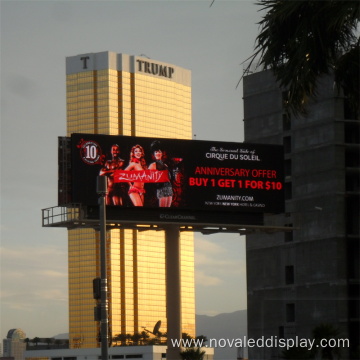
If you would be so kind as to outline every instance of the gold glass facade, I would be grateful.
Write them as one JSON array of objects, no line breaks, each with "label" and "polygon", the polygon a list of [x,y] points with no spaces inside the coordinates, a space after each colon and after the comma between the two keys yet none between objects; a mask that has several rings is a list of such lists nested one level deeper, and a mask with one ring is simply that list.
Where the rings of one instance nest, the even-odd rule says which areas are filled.
[{"label": "gold glass facade", "polygon": [[[76,132],[116,135],[120,134],[124,135],[192,139],[191,116],[191,87],[159,77],[110,69],[105,70],[83,71],[67,75],[67,137]],[[132,230],[110,230],[107,235],[109,321],[110,335],[142,333],[144,326],[151,331],[157,321],[162,320],[161,331],[166,333],[165,240],[164,232],[151,231],[139,232]],[[92,279],[100,275],[99,256],[99,236],[92,229],[69,230],[69,258],[69,336],[71,348],[86,347],[98,347],[97,338],[100,324],[94,321],[94,305]],[[182,331],[195,337],[194,259],[193,233],[181,233],[181,244]]]}]

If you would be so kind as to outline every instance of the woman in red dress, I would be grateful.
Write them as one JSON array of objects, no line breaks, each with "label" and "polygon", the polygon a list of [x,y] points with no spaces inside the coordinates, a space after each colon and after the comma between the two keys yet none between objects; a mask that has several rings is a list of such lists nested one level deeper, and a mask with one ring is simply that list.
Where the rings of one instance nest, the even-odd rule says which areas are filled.
[{"label": "woman in red dress", "polygon": [[[131,150],[130,155],[130,162],[128,166],[125,170],[135,170],[139,171],[143,170],[147,170],[147,166],[144,157],[144,152],[143,148],[139,145],[135,145]],[[130,188],[128,193],[132,202],[136,206],[144,206],[144,193],[145,195],[144,183],[136,181],[137,182],[130,183]]]}]

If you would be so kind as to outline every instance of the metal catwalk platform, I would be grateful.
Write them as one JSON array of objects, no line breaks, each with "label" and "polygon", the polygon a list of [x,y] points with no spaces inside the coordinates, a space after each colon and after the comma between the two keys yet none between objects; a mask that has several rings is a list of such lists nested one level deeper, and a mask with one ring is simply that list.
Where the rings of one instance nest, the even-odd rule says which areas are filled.
[{"label": "metal catwalk platform", "polygon": [[[160,231],[164,230],[170,226],[178,226],[180,231],[186,231],[199,232],[206,235],[217,233],[237,233],[241,235],[260,233],[272,234],[278,232],[289,232],[295,229],[292,227],[279,226],[273,225],[241,224],[218,224],[211,226],[208,224],[197,223],[195,224],[185,219],[180,222],[168,220],[164,221],[158,221],[155,225],[153,220],[144,220],[140,219],[134,220],[122,219],[114,220],[113,218],[106,221],[107,230],[114,229],[136,229],[139,231],[146,231],[151,230],[156,231]],[[100,223],[99,219],[93,218],[89,218],[88,213],[88,208],[79,204],[74,203],[61,206],[56,206],[42,209],[42,227],[63,227],[68,229],[87,228],[99,229]]]}]

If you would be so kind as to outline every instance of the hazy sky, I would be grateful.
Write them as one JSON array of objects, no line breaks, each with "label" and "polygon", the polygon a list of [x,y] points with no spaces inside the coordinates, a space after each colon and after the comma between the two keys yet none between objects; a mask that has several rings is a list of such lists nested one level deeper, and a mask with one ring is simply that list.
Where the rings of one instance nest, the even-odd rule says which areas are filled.
[{"label": "hazy sky", "polygon": [[[192,70],[192,100],[193,132],[199,140],[243,141],[242,85],[234,90],[242,72],[241,62],[251,55],[258,30],[259,12],[253,1],[217,1],[209,8],[211,1],[15,1],[1,1],[1,245],[1,340],[10,328],[22,328],[29,338],[51,336],[68,331],[67,246],[67,233],[65,229],[41,228],[41,209],[57,205],[57,137],[66,135],[65,69],[65,57],[90,52],[111,51],[133,55],[145,54],[151,58]],[[203,236],[195,233],[196,313],[212,315],[223,312],[231,312],[246,308],[245,238],[238,235],[217,235]]]}]

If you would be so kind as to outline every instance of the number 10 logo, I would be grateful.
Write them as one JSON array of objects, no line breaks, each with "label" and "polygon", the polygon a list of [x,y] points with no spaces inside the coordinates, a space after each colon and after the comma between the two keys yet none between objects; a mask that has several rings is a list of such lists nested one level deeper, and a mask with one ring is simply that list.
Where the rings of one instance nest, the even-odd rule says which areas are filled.
[{"label": "number 10 logo", "polygon": [[81,145],[80,150],[80,154],[82,159],[85,163],[93,165],[98,163],[99,161],[100,163],[101,155],[101,149],[99,145],[96,142],[92,141],[84,141]]}]

